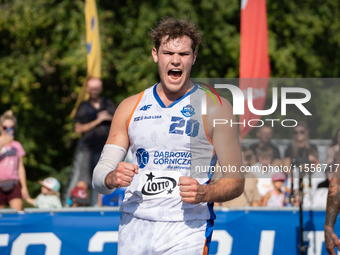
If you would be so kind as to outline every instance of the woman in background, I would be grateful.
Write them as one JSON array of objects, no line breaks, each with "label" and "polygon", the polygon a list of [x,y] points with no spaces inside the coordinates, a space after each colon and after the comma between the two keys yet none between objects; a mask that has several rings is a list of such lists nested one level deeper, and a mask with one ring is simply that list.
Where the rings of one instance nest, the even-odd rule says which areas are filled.
[{"label": "woman in background", "polygon": [[11,110],[4,113],[0,118],[0,129],[1,133],[0,138],[0,209],[5,208],[7,204],[13,209],[22,210],[23,206],[23,198],[25,199],[29,197],[26,181],[26,174],[23,162],[23,157],[25,152],[22,146],[19,142],[14,140],[14,132],[17,121]]}]

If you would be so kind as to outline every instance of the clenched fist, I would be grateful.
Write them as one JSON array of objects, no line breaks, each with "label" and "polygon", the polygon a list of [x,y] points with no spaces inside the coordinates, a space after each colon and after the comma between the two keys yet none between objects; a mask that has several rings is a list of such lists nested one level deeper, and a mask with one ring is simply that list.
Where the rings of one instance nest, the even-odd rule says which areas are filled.
[{"label": "clenched fist", "polygon": [[180,196],[182,197],[182,201],[185,202],[192,204],[197,204],[201,202],[205,202],[205,196],[206,194],[204,186],[199,184],[197,180],[190,177],[180,177],[179,181],[180,191]]},{"label": "clenched fist", "polygon": [[134,164],[124,162],[120,162],[115,170],[111,172],[106,176],[105,181],[105,185],[110,189],[124,187],[126,187],[130,185],[132,181],[135,174],[138,174],[138,166]]}]

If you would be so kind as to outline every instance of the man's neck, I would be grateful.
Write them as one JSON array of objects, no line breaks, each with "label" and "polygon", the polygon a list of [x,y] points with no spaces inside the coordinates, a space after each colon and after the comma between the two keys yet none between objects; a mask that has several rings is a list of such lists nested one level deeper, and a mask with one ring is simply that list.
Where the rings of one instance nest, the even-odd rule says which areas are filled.
[{"label": "man's neck", "polygon": [[96,109],[99,109],[100,108],[101,98],[102,97],[99,97],[94,99],[90,98],[89,100],[90,104]]},{"label": "man's neck", "polygon": [[187,84],[182,87],[179,91],[175,92],[173,92],[169,90],[164,86],[163,86],[161,82],[158,84],[156,89],[157,91],[157,93],[160,98],[165,106],[167,107],[172,103],[186,94],[193,88],[195,84],[190,81]]}]

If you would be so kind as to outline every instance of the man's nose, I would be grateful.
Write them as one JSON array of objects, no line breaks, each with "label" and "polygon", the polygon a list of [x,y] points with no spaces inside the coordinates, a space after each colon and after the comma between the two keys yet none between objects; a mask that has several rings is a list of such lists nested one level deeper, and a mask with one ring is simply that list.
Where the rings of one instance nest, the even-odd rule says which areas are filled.
[{"label": "man's nose", "polygon": [[174,54],[173,57],[172,61],[174,65],[179,65],[180,63],[180,58],[179,54]]}]

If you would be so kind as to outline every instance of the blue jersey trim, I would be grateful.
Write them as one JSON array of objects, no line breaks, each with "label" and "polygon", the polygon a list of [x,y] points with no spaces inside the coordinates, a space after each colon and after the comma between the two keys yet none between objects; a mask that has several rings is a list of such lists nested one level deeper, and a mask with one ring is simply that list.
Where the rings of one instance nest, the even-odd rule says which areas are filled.
[{"label": "blue jersey trim", "polygon": [[[215,152],[211,159],[210,166],[216,166],[217,160],[217,155]],[[214,173],[215,172],[211,172],[211,168],[209,168],[209,172],[207,174],[209,179],[211,179]]]},{"label": "blue jersey trim", "polygon": [[167,107],[164,104],[158,95],[156,88],[159,83],[158,83],[154,86],[153,90],[153,94],[155,98],[159,105],[163,108],[170,108],[188,96],[193,93],[198,89],[198,85],[196,83],[195,86],[191,90],[181,97],[176,100]]},{"label": "blue jersey trim", "polygon": [[208,249],[208,255],[209,253],[210,245],[212,237],[213,232],[214,220],[207,220],[207,223],[205,232],[206,242],[206,246]]},{"label": "blue jersey trim", "polygon": [[158,103],[162,108],[166,108],[164,104],[158,95],[157,90],[156,92],[157,85],[160,83],[156,83],[158,84],[154,85],[153,92],[153,94],[155,98]]},{"label": "blue jersey trim", "polygon": [[207,202],[208,210],[209,208],[210,218],[211,220],[215,220],[216,219],[216,215],[213,208],[214,206],[214,202],[208,203],[210,202]]}]

